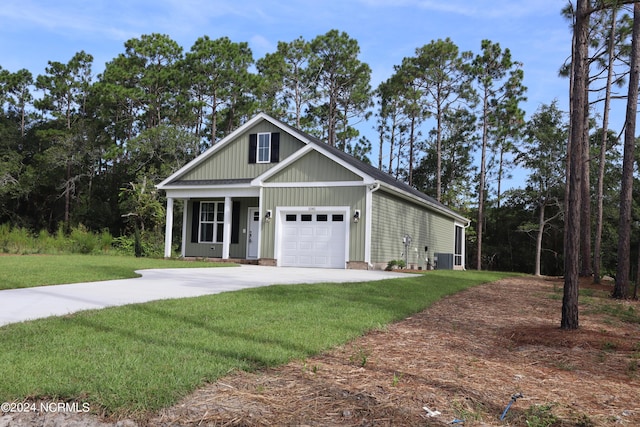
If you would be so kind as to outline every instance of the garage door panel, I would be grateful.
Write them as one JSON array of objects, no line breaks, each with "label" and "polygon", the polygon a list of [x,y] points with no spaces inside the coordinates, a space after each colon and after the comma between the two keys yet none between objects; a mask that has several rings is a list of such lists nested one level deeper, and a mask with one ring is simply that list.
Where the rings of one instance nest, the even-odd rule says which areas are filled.
[{"label": "garage door panel", "polygon": [[313,227],[309,226],[304,226],[299,229],[299,235],[302,237],[313,237],[314,235],[314,231]]},{"label": "garage door panel", "polygon": [[294,237],[294,238],[299,234],[299,230],[297,228],[293,227],[285,227],[285,232],[284,232],[286,237]]},{"label": "garage door panel", "polygon": [[298,241],[294,240],[288,240],[283,243],[283,249],[286,251],[296,251],[298,248]]},{"label": "garage door panel", "polygon": [[323,225],[318,225],[318,226],[315,230],[316,236],[319,237],[323,237],[330,238],[331,234],[331,232],[330,228]]},{"label": "garage door panel", "polygon": [[345,268],[345,251],[347,235],[346,229],[348,225],[344,220],[344,212],[337,211],[318,214],[312,214],[296,212],[283,212],[280,217],[286,219],[280,223],[282,228],[279,245],[281,249],[280,258],[280,265],[285,266],[317,267],[334,268]]}]

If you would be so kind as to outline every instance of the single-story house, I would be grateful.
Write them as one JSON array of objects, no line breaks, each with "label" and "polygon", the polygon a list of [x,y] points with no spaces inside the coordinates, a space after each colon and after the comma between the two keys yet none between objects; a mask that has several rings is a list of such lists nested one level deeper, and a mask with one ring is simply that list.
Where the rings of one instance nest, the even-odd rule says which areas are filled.
[{"label": "single-story house", "polygon": [[260,113],[160,183],[157,188],[167,193],[165,256],[170,257],[172,252],[174,203],[180,199],[183,204],[181,251],[182,257],[193,257],[250,260],[263,265],[366,269],[385,268],[390,260],[405,259],[413,268],[427,268],[436,259],[439,268],[465,269],[465,233],[469,220],[428,196],[395,179],[388,174],[266,114]]}]

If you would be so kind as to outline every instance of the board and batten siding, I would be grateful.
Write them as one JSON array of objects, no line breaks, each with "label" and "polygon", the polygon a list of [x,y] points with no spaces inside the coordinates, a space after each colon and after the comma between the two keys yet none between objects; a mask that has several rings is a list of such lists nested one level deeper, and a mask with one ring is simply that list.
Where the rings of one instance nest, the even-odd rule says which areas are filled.
[{"label": "board and batten siding", "polygon": [[257,177],[269,169],[277,165],[279,163],[265,163],[249,164],[249,134],[268,132],[271,133],[280,132],[280,162],[298,150],[304,147],[304,143],[266,121],[262,121],[240,135],[234,140],[228,143],[207,160],[179,178],[186,181],[195,180],[249,179]]},{"label": "board and batten siding", "polygon": [[413,204],[401,198],[382,190],[373,193],[372,239],[371,262],[378,267],[384,267],[391,260],[404,259],[403,236],[410,235],[412,242],[408,252],[408,262],[418,267],[426,268],[425,260],[426,254],[424,248],[428,246],[428,258],[433,261],[433,253],[454,253],[454,239],[455,221],[419,205]]},{"label": "board and batten siding", "polygon": [[279,183],[294,182],[323,182],[346,181],[364,181],[361,177],[337,163],[330,160],[316,151],[311,151],[295,161],[282,171],[279,171],[267,180],[267,182]]},{"label": "board and batten siding", "polygon": [[[297,207],[303,208],[324,207],[336,207],[349,206],[349,217],[344,219],[350,223],[349,233],[350,237],[348,259],[355,262],[364,261],[365,221],[365,202],[366,186],[349,186],[345,187],[266,187],[263,191],[262,217],[268,209],[272,211],[275,217],[276,208]],[[274,259],[275,237],[275,228],[277,221],[263,223],[261,239],[261,257]],[[356,224],[351,217],[356,209],[360,209],[362,217]]]}]

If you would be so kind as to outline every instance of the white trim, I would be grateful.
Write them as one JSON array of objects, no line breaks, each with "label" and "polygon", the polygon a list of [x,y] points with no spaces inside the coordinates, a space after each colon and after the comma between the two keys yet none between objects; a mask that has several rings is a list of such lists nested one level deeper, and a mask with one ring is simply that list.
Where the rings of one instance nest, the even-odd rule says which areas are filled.
[{"label": "white trim", "polygon": [[233,202],[231,197],[225,197],[224,204],[223,232],[222,249],[222,259],[229,259],[230,250],[230,246],[232,230],[232,204]]},{"label": "white trim", "polygon": [[180,198],[209,198],[224,197],[228,196],[237,198],[240,197],[259,197],[260,193],[259,188],[244,187],[246,188],[198,187],[200,188],[188,188],[170,189],[166,190],[167,197]]},{"label": "white trim", "polygon": [[167,197],[166,220],[165,229],[164,258],[170,258],[172,250],[172,239],[173,217],[173,209],[174,199],[171,197]]},{"label": "white trim", "polygon": [[371,260],[372,231],[373,225],[373,193],[380,188],[380,183],[375,183],[377,184],[367,187],[365,195],[365,240],[364,257],[364,261],[371,269],[373,266]]},{"label": "white trim", "polygon": [[268,183],[263,183],[261,187],[268,188],[277,188],[281,187],[288,188],[294,188],[317,187],[360,187],[369,185],[371,184],[366,184],[360,181],[316,181],[312,182],[290,182]]},{"label": "white trim", "polygon": [[[454,248],[453,253],[454,259],[453,268],[456,269],[456,267],[463,269],[466,269],[465,263],[466,253],[466,247],[465,243],[466,239],[466,227],[461,223],[457,221],[454,221]],[[459,254],[456,253],[456,228],[460,226],[461,232],[461,253]],[[458,267],[455,261],[457,256],[461,256],[461,263]]]},{"label": "white trim", "polygon": [[[260,230],[258,242],[258,253],[257,258],[260,259],[262,255],[261,247],[262,247],[263,224],[263,206],[264,194],[263,188],[259,188],[258,202],[258,206],[260,218]],[[264,223],[264,227],[266,227],[269,225],[266,223]]]},{"label": "white trim", "polygon": [[187,231],[188,211],[187,213],[188,207],[188,199],[183,199],[183,213],[182,230],[181,239],[182,237],[181,248],[181,257],[185,259],[186,253]]},{"label": "white trim", "polygon": [[301,214],[310,212],[317,213],[329,212],[334,213],[344,214],[345,230],[344,234],[345,242],[345,256],[343,269],[345,269],[350,258],[349,250],[351,217],[351,210],[349,206],[276,206],[275,219],[271,222],[275,222],[274,245],[274,255],[276,259],[276,265],[280,268],[282,259],[281,252],[282,249],[280,244],[282,236],[283,220],[285,214],[292,213]]},{"label": "white trim", "polygon": [[[257,132],[256,143],[256,164],[266,164],[271,163],[271,132],[259,132],[258,134]],[[267,135],[268,137],[267,154],[267,159],[265,160],[260,160],[260,136],[262,135]]]}]

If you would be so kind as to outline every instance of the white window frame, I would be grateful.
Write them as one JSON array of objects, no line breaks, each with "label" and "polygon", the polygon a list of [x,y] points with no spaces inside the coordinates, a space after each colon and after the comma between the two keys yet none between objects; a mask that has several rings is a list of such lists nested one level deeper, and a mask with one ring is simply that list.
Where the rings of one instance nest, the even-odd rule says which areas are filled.
[{"label": "white window frame", "polygon": [[463,261],[464,257],[464,227],[458,224],[455,224],[454,229],[454,267],[459,267],[464,265]]},{"label": "white window frame", "polygon": [[[271,133],[257,133],[256,156],[256,163],[270,163],[271,159]],[[264,152],[266,149],[266,158],[263,156],[261,156],[261,152]],[[264,145],[266,141],[266,146]]]},{"label": "white window frame", "polygon": [[[198,243],[223,243],[223,239],[224,231],[218,233],[219,228],[224,225],[224,201],[208,201],[200,203],[199,221],[198,230]],[[213,230],[211,240],[207,240],[203,239],[203,224],[212,224]],[[203,219],[203,209],[206,205],[213,205],[213,220],[209,220]],[[221,219],[218,217],[221,216]]]}]

